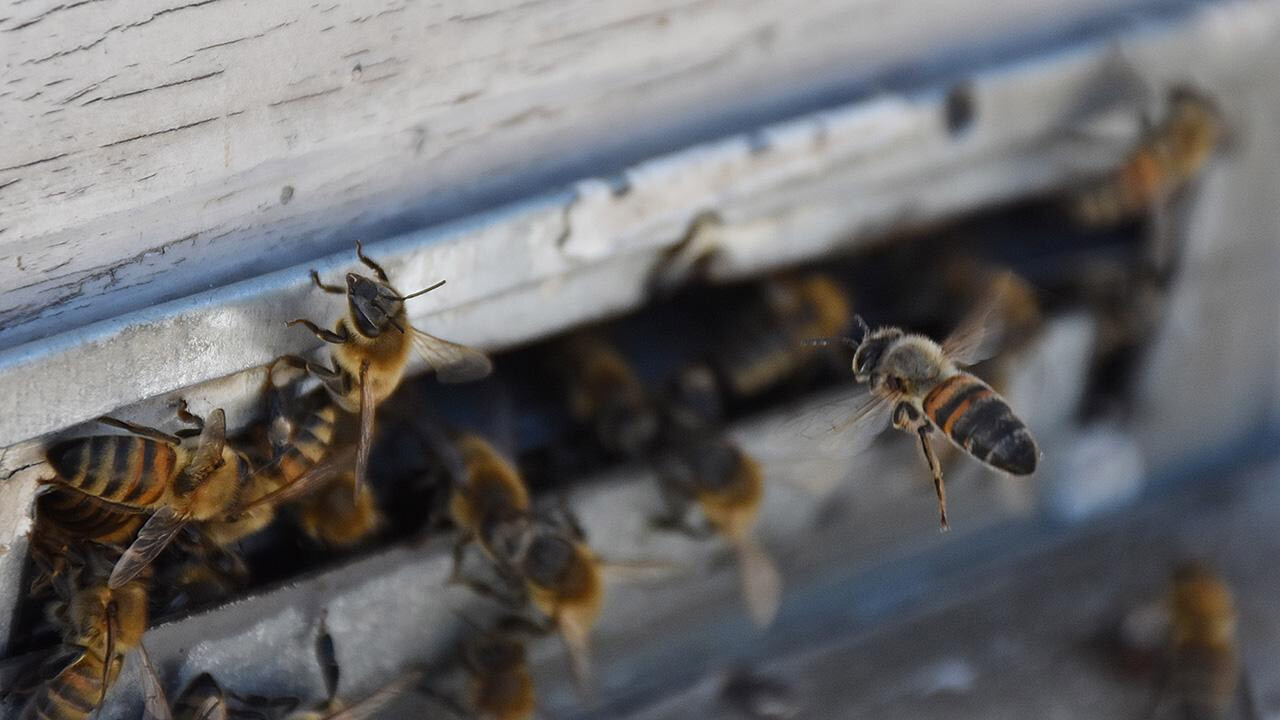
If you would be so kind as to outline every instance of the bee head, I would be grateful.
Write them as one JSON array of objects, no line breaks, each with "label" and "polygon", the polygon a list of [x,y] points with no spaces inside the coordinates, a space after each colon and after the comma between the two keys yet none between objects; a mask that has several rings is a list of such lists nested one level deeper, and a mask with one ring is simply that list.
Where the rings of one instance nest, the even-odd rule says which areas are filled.
[{"label": "bee head", "polygon": [[364,337],[375,338],[390,326],[403,332],[403,328],[396,319],[403,311],[403,298],[386,284],[354,272],[349,272],[346,276],[349,311],[356,330]]},{"label": "bee head", "polygon": [[561,533],[550,531],[544,531],[535,533],[521,567],[530,581],[544,587],[556,587],[568,571],[574,561],[576,553],[573,542]]},{"label": "bee head", "polygon": [[885,352],[891,343],[901,337],[904,333],[898,328],[885,328],[865,335],[854,354],[852,366],[856,381],[863,383],[869,382],[872,376],[876,371]]}]

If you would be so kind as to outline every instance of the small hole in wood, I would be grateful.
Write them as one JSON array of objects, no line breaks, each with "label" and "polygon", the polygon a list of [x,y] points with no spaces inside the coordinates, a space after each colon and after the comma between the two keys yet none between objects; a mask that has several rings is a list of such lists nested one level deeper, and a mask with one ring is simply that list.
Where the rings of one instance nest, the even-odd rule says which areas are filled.
[{"label": "small hole in wood", "polygon": [[287,205],[292,199],[295,193],[295,189],[290,185],[285,185],[282,189],[280,195],[280,203],[283,205]]}]

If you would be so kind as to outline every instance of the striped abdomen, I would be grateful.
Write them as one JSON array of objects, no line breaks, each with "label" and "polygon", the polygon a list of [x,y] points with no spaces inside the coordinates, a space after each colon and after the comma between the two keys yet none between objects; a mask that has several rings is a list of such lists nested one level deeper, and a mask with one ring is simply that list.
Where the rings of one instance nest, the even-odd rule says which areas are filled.
[{"label": "striped abdomen", "polygon": [[[20,720],[84,720],[93,713],[102,695],[104,661],[97,647],[86,650],[56,676],[39,687],[26,705]],[[118,670],[117,665],[108,679],[113,683]]]},{"label": "striped abdomen", "polygon": [[105,435],[73,439],[56,444],[47,451],[47,458],[62,484],[77,491],[106,501],[139,509],[152,509],[162,504],[177,472],[179,460],[178,449],[169,444],[148,438],[128,435]]},{"label": "striped abdomen", "polygon": [[1016,475],[1026,475],[1035,471],[1038,458],[1038,448],[1028,429],[1001,397],[983,381],[966,372],[957,372],[930,391],[924,400],[924,411],[931,421],[957,445],[978,459],[997,468]]},{"label": "striped abdomen", "polygon": [[96,502],[80,493],[53,487],[36,499],[36,515],[39,532],[52,532],[66,538],[85,539],[108,544],[126,544],[130,542],[145,519],[143,514],[117,511]]},{"label": "striped abdomen", "polygon": [[278,470],[277,479],[281,486],[291,483],[324,459],[329,454],[334,434],[334,426],[338,411],[335,405],[327,403],[308,416],[293,432],[290,444],[280,452],[276,466]]}]

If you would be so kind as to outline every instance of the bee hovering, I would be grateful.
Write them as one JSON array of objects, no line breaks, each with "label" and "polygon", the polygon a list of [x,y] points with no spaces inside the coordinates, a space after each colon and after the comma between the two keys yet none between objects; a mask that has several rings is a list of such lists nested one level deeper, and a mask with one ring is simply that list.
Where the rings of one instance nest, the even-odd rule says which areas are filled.
[{"label": "bee hovering", "polygon": [[860,316],[854,316],[857,338],[820,338],[807,341],[814,344],[844,344],[853,349],[852,368],[856,382],[868,385],[869,394],[861,400],[843,426],[857,432],[876,433],[889,419],[895,428],[917,435],[931,473],[939,506],[941,529],[949,529],[942,469],[931,444],[932,433],[937,430],[970,455],[995,468],[1016,475],[1029,475],[1035,471],[1040,453],[1033,436],[1004,399],[982,380],[961,368],[991,357],[999,333],[994,322],[993,301],[964,321],[941,345],[924,335],[910,334],[897,327],[882,327],[872,331]]},{"label": "bee hovering", "polygon": [[488,357],[478,350],[434,337],[415,328],[409,322],[404,302],[443,286],[444,280],[422,290],[404,295],[393,288],[384,269],[364,254],[361,243],[356,241],[356,249],[359,260],[374,272],[374,279],[351,271],[346,274],[346,288],[325,284],[314,269],[311,274],[314,284],[326,293],[346,295],[348,312],[338,320],[332,331],[306,319],[291,320],[286,325],[302,325],[322,340],[335,346],[332,351],[333,367],[318,365],[296,356],[284,356],[281,360],[306,370],[320,380],[343,410],[359,414],[359,436],[356,455],[355,487],[358,494],[365,481],[372,440],[375,408],[396,389],[409,362],[411,348],[419,354],[442,382],[465,382],[482,378],[490,373],[492,365]]}]

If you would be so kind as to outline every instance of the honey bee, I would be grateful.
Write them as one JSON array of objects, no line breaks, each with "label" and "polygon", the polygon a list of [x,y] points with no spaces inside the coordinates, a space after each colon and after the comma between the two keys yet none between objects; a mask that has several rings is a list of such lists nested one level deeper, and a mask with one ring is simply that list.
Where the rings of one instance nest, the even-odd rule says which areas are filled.
[{"label": "honey bee", "polygon": [[[515,467],[484,439],[466,433],[455,440],[462,477],[455,479],[449,512],[460,534],[454,548],[452,582],[462,582],[481,594],[514,605],[530,604],[559,631],[569,651],[574,674],[581,688],[587,688],[590,674],[589,635],[602,604],[604,590],[598,560],[587,546],[580,528],[570,517],[559,523],[532,513],[527,487]],[[507,585],[505,592],[461,575],[465,547],[475,542]]]},{"label": "honey bee", "polygon": [[917,436],[932,477],[938,501],[941,529],[948,529],[945,487],[941,468],[929,439],[936,428],[962,450],[990,466],[1014,475],[1029,475],[1035,471],[1040,453],[1032,434],[1005,401],[988,384],[960,367],[974,364],[991,356],[993,340],[998,334],[991,309],[994,299],[970,317],[940,345],[925,336],[908,333],[897,327],[883,327],[872,331],[860,317],[854,317],[859,337],[809,340],[819,344],[842,343],[853,349],[852,371],[856,382],[868,385],[869,391],[846,421],[846,426],[870,433],[878,432],[890,418],[894,427]]},{"label": "honey bee", "polygon": [[78,576],[83,585],[71,595],[62,612],[66,625],[63,642],[73,651],[72,659],[60,672],[39,687],[23,709],[21,720],[85,720],[103,703],[109,689],[118,677],[126,652],[139,647],[148,623],[148,588],[150,577],[145,573],[134,577],[120,587],[111,588],[95,573],[92,562],[79,571]]},{"label": "honey bee", "polygon": [[847,291],[831,276],[823,273],[811,273],[800,275],[785,275],[769,279],[761,287],[762,297],[733,320],[712,359],[728,391],[737,397],[754,397],[777,385],[811,362],[817,349],[802,342],[806,338],[835,336],[846,332],[852,319],[852,305]]},{"label": "honey bee", "polygon": [[32,583],[31,594],[40,594],[65,571],[67,560],[74,546],[84,542],[123,547],[132,541],[145,518],[140,514],[117,511],[77,492],[51,486],[45,488],[36,498],[35,522],[29,535],[32,558],[40,572]]},{"label": "honey bee", "polygon": [[567,340],[561,352],[559,367],[568,381],[570,414],[578,422],[591,426],[600,445],[609,451],[628,457],[638,456],[656,436],[659,424],[658,414],[646,389],[621,353],[603,338],[595,335],[580,333]]},{"label": "honey bee", "polygon": [[1147,213],[1155,206],[1164,203],[1196,178],[1216,150],[1224,135],[1221,115],[1213,102],[1191,89],[1179,87],[1169,94],[1167,114],[1160,123],[1150,129],[1130,152],[1117,170],[1096,186],[1083,191],[1072,200],[1073,215],[1087,225],[1110,225]]},{"label": "honey bee", "polygon": [[110,435],[79,438],[57,443],[47,450],[46,458],[56,474],[53,482],[125,512],[152,512],[118,562],[107,584],[113,589],[124,586],[146,567],[187,523],[223,519],[236,508],[252,474],[249,461],[225,442],[225,415],[221,409],[214,410],[207,423],[186,411],[185,405],[179,409],[179,417],[199,427],[199,435],[193,447],[185,442],[183,437],[109,418],[103,421],[133,433],[129,435]]},{"label": "honey bee", "polygon": [[1196,180],[1228,135],[1219,110],[1209,98],[1189,88],[1179,87],[1169,93],[1167,113],[1161,122],[1148,130],[1115,171],[1097,184],[1074,195],[1069,201],[1069,212],[1085,226],[1105,227],[1145,216],[1149,219],[1143,267],[1160,283],[1166,282],[1175,268],[1179,248],[1175,244],[1169,218],[1174,203]]},{"label": "honey bee", "polygon": [[320,380],[340,407],[347,412],[358,413],[360,427],[356,455],[355,473],[357,493],[365,482],[372,439],[375,407],[392,393],[399,384],[409,360],[411,348],[419,354],[442,382],[464,382],[478,379],[490,374],[492,367],[490,359],[478,350],[434,337],[410,325],[404,302],[443,286],[444,281],[410,294],[402,295],[392,287],[384,269],[364,254],[361,242],[356,242],[357,257],[375,274],[372,278],[353,272],[346,273],[346,288],[325,284],[314,269],[311,274],[315,286],[327,293],[345,295],[348,306],[346,312],[330,331],[307,319],[290,320],[287,325],[301,325],[325,342],[332,344],[333,367],[323,367],[296,356],[285,356],[280,360],[305,369]]},{"label": "honey bee", "polygon": [[1166,668],[1148,717],[1154,717],[1168,700],[1173,700],[1182,716],[1199,720],[1226,720],[1239,703],[1250,718],[1258,717],[1245,681],[1238,644],[1236,612],[1231,592],[1223,581],[1202,564],[1191,562],[1175,568],[1169,595],[1170,629]]},{"label": "honey bee", "polygon": [[754,530],[764,492],[763,474],[759,463],[712,425],[707,414],[706,389],[714,383],[709,371],[699,365],[682,371],[668,414],[667,438],[656,462],[660,487],[671,514],[661,524],[698,534],[697,529],[687,525],[688,506],[696,504],[713,531],[728,540],[737,555],[742,574],[743,594],[752,619],[761,627],[770,625],[778,611],[781,589],[781,577],[774,562],[756,538]]}]

